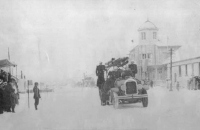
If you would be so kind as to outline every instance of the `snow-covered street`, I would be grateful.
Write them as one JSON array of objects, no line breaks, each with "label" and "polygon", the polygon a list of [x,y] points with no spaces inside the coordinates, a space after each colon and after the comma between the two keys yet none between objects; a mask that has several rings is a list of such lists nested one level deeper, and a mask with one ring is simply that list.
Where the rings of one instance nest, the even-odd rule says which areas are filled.
[{"label": "snow-covered street", "polygon": [[46,93],[41,93],[42,98],[39,105],[39,110],[35,111],[34,106],[33,95],[30,95],[30,109],[28,106],[27,94],[21,94],[20,104],[16,108],[16,113],[6,113],[6,112],[2,115],[0,115],[0,129],[5,130],[74,130],[112,130],[116,129],[123,130],[132,130],[136,129],[141,130],[187,130],[191,129],[195,130],[199,130],[200,126],[200,91],[184,90],[176,91],[170,92],[166,89],[158,87],[148,90],[149,98],[149,105],[147,108],[143,108],[141,103],[134,104],[120,105],[119,109],[114,109],[113,106],[102,106],[101,107],[97,88],[66,87],[61,88],[54,91],[56,92]]}]

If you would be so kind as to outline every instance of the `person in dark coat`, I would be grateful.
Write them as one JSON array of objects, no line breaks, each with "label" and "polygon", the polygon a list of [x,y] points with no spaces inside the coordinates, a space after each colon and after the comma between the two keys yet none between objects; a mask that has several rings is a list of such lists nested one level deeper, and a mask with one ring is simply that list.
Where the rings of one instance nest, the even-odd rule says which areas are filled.
[{"label": "person in dark coat", "polygon": [[0,76],[0,114],[3,114],[3,105],[4,107],[3,98],[4,89],[3,86],[4,86],[3,83],[3,78],[4,77]]},{"label": "person in dark coat", "polygon": [[34,103],[36,111],[38,108],[37,107],[39,104],[39,98],[41,98],[40,93],[40,91],[38,87],[38,82],[35,82],[34,89],[33,87],[34,97],[33,98],[35,99],[35,103]]},{"label": "person in dark coat", "polygon": [[7,112],[11,112],[11,94],[14,90],[12,87],[12,82],[7,82],[9,83],[5,86],[4,95],[4,103],[5,109]]},{"label": "person in dark coat", "polygon": [[15,89],[13,89],[13,91],[11,93],[11,104],[12,112],[15,113],[15,107],[17,103],[17,95],[15,93]]},{"label": "person in dark coat", "polygon": [[3,79],[4,82],[8,81],[7,80],[6,72],[2,70],[1,71],[1,75]]},{"label": "person in dark coat", "polygon": [[109,90],[110,92],[111,88],[114,88],[115,78],[116,80],[115,76],[116,76],[114,71],[110,72],[109,73],[109,77],[108,78],[102,86],[102,94],[101,101],[103,106],[106,105],[106,101],[110,100],[109,99]]},{"label": "person in dark coat", "polygon": [[135,62],[133,61],[132,60],[131,65],[130,63],[128,67],[132,72],[132,77],[135,77],[135,74],[137,74],[137,65],[133,63]]},{"label": "person in dark coat", "polygon": [[96,68],[96,74],[98,77],[97,82],[97,86],[99,89],[99,94],[101,102],[102,105],[102,95],[103,91],[102,93],[102,87],[105,82],[104,75],[105,70],[106,72],[105,66],[104,64],[103,66],[101,61],[100,63]]},{"label": "person in dark coat", "polygon": [[11,82],[11,75],[12,74],[8,73],[8,82]]},{"label": "person in dark coat", "polygon": [[101,85],[105,82],[104,75],[105,70],[106,72],[105,65],[102,65],[102,62],[100,62],[100,66],[99,64],[96,68],[96,74],[98,77],[97,81],[97,85],[100,89],[101,87]]}]

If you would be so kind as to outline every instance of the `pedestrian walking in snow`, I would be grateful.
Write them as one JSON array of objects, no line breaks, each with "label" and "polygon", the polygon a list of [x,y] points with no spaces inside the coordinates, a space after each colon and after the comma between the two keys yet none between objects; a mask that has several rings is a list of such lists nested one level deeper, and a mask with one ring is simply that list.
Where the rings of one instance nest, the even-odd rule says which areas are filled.
[{"label": "pedestrian walking in snow", "polygon": [[35,99],[35,103],[34,103],[36,111],[38,108],[37,107],[39,103],[39,98],[41,98],[40,93],[40,91],[38,87],[38,83],[36,81],[33,89],[34,95],[33,99],[34,98]]}]

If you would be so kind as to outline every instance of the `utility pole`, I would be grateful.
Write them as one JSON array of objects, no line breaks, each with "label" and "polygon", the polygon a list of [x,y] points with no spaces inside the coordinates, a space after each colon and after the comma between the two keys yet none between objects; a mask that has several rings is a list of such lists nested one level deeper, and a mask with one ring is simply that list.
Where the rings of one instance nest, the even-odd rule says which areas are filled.
[{"label": "utility pole", "polygon": [[[169,91],[173,91],[172,86],[172,60],[173,50],[171,46],[169,50],[170,52],[169,51],[170,57],[170,87]],[[169,38],[167,35],[167,43],[168,45]],[[167,46],[167,50],[168,50],[169,46]],[[169,52],[167,52],[167,53],[168,53]]]},{"label": "utility pole", "polygon": [[[8,49],[8,59],[10,62],[10,57],[9,46]],[[11,75],[11,67],[9,65],[9,72]]]},{"label": "utility pole", "polygon": [[172,51],[173,51],[171,47],[170,50],[170,91],[174,91],[172,89]]},{"label": "utility pole", "polygon": [[[173,91],[172,88],[172,59],[173,51],[174,51],[172,47],[171,48],[170,46],[168,51],[170,52],[164,52],[170,55],[170,60],[169,67],[170,65],[169,69],[170,67],[170,73],[169,71],[170,75],[169,73],[170,79],[170,86],[169,91]],[[168,81],[167,80],[167,82],[168,82]]]}]

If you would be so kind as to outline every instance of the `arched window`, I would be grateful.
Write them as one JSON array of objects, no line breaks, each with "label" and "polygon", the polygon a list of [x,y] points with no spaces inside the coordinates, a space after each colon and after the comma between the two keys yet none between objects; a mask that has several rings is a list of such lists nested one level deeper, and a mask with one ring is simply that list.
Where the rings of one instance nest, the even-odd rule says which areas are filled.
[{"label": "arched window", "polygon": [[142,40],[145,40],[146,38],[146,33],[144,32],[142,32],[141,35]]}]

